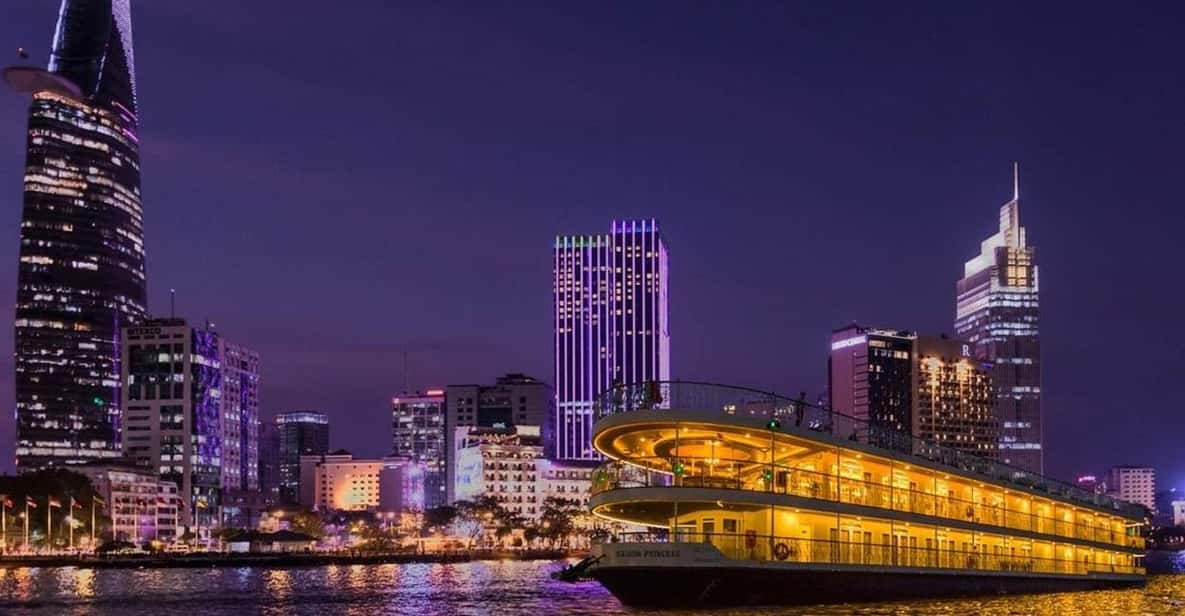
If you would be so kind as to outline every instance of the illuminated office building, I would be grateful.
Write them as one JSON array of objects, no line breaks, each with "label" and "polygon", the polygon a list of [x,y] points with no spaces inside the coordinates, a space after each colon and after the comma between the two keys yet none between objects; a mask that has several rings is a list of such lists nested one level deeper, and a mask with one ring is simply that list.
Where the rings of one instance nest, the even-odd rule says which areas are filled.
[{"label": "illuminated office building", "polygon": [[301,492],[301,456],[326,454],[329,450],[329,422],[326,414],[315,411],[292,411],[277,414],[274,419],[276,435],[276,451],[279,475],[279,499],[282,504],[298,504]]},{"label": "illuminated office building", "polygon": [[991,367],[971,356],[970,345],[964,342],[940,337],[918,336],[915,341],[913,352],[912,434],[916,437],[952,450],[963,451],[984,457],[996,458],[998,453],[999,427],[994,411],[994,390],[991,379]]},{"label": "illuminated office building", "polygon": [[222,380],[220,409],[222,418],[222,488],[229,492],[254,492],[260,490],[259,473],[259,443],[260,431],[259,408],[259,355],[245,347],[220,339],[220,360],[222,368]]},{"label": "illuminated office building", "polygon": [[124,456],[142,466],[157,469],[160,478],[178,485],[182,505],[179,517],[183,525],[207,530],[217,525],[221,503],[222,459],[222,372],[219,335],[212,330],[192,328],[182,319],[150,319],[139,326],[123,328],[123,369],[124,397],[127,403],[122,444]]},{"label": "illuminated office building", "polygon": [[828,388],[831,406],[835,410],[867,422],[871,433],[867,437],[870,443],[887,448],[894,448],[894,443],[909,443],[908,439],[902,440],[895,436],[900,433],[908,433],[912,430],[913,388],[912,376],[914,343],[917,337],[914,332],[866,327],[853,324],[832,332],[828,365]]},{"label": "illuminated office building", "polygon": [[146,294],[137,116],[129,0],[63,0],[47,70],[24,66],[5,69],[5,80],[13,89],[33,95],[29,111],[15,319],[16,459],[21,471],[117,457],[120,453],[120,328],[139,323],[145,315]]},{"label": "illuminated office building", "polygon": [[590,460],[599,457],[591,445],[594,398],[615,383],[638,383],[670,380],[670,342],[668,288],[668,251],[654,219],[644,220],[614,221],[607,235],[561,236],[555,239],[553,272],[555,417],[547,432],[555,439],[547,456],[563,460]]},{"label": "illuminated office building", "polygon": [[1039,295],[1038,272],[1034,248],[1027,244],[1025,228],[1020,224],[1018,180],[1014,166],[1014,193],[1012,199],[1001,207],[998,232],[982,242],[980,254],[965,263],[964,276],[957,284],[956,331],[958,337],[968,341],[976,357],[991,364],[996,395],[995,406],[1000,429],[999,453],[1002,462],[1038,473],[1043,471],[1043,457],[1039,319]]},{"label": "illuminated office building", "polygon": [[404,458],[423,469],[423,507],[431,508],[447,504],[448,496],[448,447],[445,434],[446,414],[445,391],[441,389],[432,389],[423,393],[404,393],[392,399],[392,444],[393,456]]},{"label": "illuminated office building", "polygon": [[828,366],[830,402],[834,410],[867,423],[867,433],[853,435],[859,440],[885,448],[907,451],[920,439],[952,449],[992,458],[997,454],[998,426],[993,410],[994,391],[991,384],[990,366],[971,356],[970,344],[941,337],[920,336],[910,331],[864,327],[854,324],[837,330],[832,334]]}]

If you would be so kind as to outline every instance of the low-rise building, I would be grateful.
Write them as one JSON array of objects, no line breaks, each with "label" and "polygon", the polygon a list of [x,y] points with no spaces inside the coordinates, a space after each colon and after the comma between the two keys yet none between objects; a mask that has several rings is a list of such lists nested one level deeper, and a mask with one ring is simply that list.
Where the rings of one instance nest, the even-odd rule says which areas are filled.
[{"label": "low-rise building", "polygon": [[301,457],[301,505],[320,511],[371,511],[394,512],[422,510],[424,503],[424,473],[421,465],[400,457],[387,457],[379,459],[358,459],[346,450],[339,450],[330,454]]},{"label": "low-rise building", "polygon": [[96,491],[106,504],[106,514],[111,520],[111,540],[139,543],[156,540],[170,542],[179,537],[180,515],[183,505],[176,482],[161,479],[152,469],[139,467],[130,464],[108,463],[81,466],[74,469],[89,478]]}]

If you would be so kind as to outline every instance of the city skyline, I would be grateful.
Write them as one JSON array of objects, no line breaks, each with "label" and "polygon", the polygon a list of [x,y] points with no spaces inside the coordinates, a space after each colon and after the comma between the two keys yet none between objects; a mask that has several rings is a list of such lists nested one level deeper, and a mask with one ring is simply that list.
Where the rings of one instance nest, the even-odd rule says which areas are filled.
[{"label": "city skyline", "polygon": [[[153,313],[163,313],[165,289],[177,286],[183,315],[214,318],[232,338],[258,350],[269,372],[261,396],[265,417],[295,408],[325,408],[335,423],[334,444],[380,454],[389,399],[406,380],[413,389],[451,382],[485,382],[508,371],[548,375],[548,259],[537,259],[557,232],[600,228],[608,217],[658,217],[680,260],[672,281],[680,302],[671,328],[679,333],[674,377],[734,382],[786,392],[821,390],[827,332],[851,319],[912,325],[924,331],[950,331],[950,280],[990,227],[991,211],[1002,199],[1008,161],[1019,159],[1027,166],[1025,223],[1042,249],[1042,269],[1059,284],[1041,290],[1049,473],[1063,478],[1120,462],[1156,466],[1170,479],[1182,477],[1166,436],[1114,423],[1114,388],[1095,391],[1108,378],[1134,392],[1130,404],[1172,428],[1173,378],[1168,369],[1177,353],[1145,342],[1171,326],[1182,291],[1169,288],[1157,303],[1136,301],[1173,275],[1170,226],[1122,221],[1110,208],[1119,201],[1133,220],[1170,215],[1172,149],[1145,147],[1127,161],[1080,150],[1077,137],[1060,135],[1080,111],[1059,122],[1024,100],[980,101],[964,116],[937,119],[941,127],[966,126],[959,141],[938,137],[895,163],[874,151],[896,141],[897,131],[869,124],[900,110],[891,94],[874,98],[885,107],[846,131],[823,106],[841,98],[823,70],[805,68],[802,78],[820,79],[829,93],[805,99],[767,84],[758,67],[739,76],[740,99],[718,95],[727,82],[712,66],[696,67],[699,82],[662,81],[631,101],[607,95],[559,116],[509,117],[512,128],[609,125],[603,142],[589,144],[574,133],[523,132],[531,147],[523,159],[488,144],[504,137],[463,118],[468,108],[449,104],[435,116],[417,99],[402,101],[409,113],[483,144],[473,159],[456,158],[457,139],[434,150],[423,132],[408,134],[424,158],[412,169],[441,168],[374,210],[359,204],[390,186],[364,164],[347,173],[333,163],[308,176],[311,161],[250,144],[284,136],[280,128],[324,104],[312,93],[272,120],[236,108],[241,117],[193,112],[220,104],[220,95],[197,93],[187,102],[171,91],[165,66],[186,62],[163,41],[189,42],[216,31],[229,41],[210,53],[229,62],[251,48],[235,11],[136,5],[137,37],[151,36],[164,55],[139,58],[146,117],[146,192]],[[474,27],[499,59],[513,59],[520,48],[504,32],[537,32],[529,16],[503,25],[420,9],[413,20],[453,32]],[[9,120],[0,125],[0,180],[15,203],[24,128],[11,111],[28,104],[9,94],[0,104]],[[220,78],[197,72],[228,91],[263,74],[271,93],[304,91],[265,54]],[[1115,354],[1145,358],[1143,367],[1089,362],[1091,333],[1126,328]],[[7,38],[30,42],[53,16],[45,7],[19,7],[0,31]],[[406,219],[394,247],[358,223],[393,208]],[[797,135],[798,124],[758,102],[764,95],[818,119],[824,131]],[[1013,78],[994,73],[989,57],[962,50],[988,85],[1039,80],[1035,73]],[[306,134],[309,144],[364,138],[372,126],[347,116],[340,136]],[[524,189],[496,178],[524,164],[554,178]],[[595,62],[577,62],[581,75],[599,87],[630,84],[632,76],[606,76]],[[960,97],[937,92],[915,74],[894,95],[917,89],[934,104]],[[508,77],[521,86],[557,67],[537,60]],[[204,168],[222,194],[210,200],[183,169]],[[260,273],[247,285],[207,275],[233,265]],[[405,80],[426,80],[429,61],[403,55]],[[1125,136],[1102,131],[1092,136],[1119,153],[1138,150]],[[460,59],[428,40],[414,40],[435,61],[461,66]],[[882,241],[920,229],[933,235],[890,245],[901,259],[884,259]],[[285,208],[288,223],[270,231],[258,203]],[[803,150],[824,153],[816,163],[786,153],[781,138],[793,135]],[[582,37],[567,43],[546,36],[541,43],[571,54],[594,47]],[[497,249],[465,245],[478,232],[511,239]],[[325,204],[340,186],[350,201],[327,223]],[[0,454],[9,465],[12,425],[0,420]],[[710,116],[724,123],[692,138],[681,135]],[[475,114],[482,119],[510,101],[496,95]],[[481,302],[458,301],[442,293],[466,286]],[[401,135],[412,127],[387,118],[379,133]],[[214,236],[227,255],[194,256]],[[322,244],[323,234],[349,231],[353,242]],[[236,168],[250,169],[267,189],[257,193]],[[650,49],[626,31],[623,52]],[[845,137],[868,137],[870,145],[844,151]],[[1124,109],[1122,100],[1105,98],[1093,110]],[[659,51],[644,61],[658,70],[670,61]],[[398,356],[408,350],[412,375],[401,375]],[[560,107],[579,104],[560,92],[547,100]],[[756,129],[771,120],[778,139],[765,139]],[[1072,98],[1073,86],[1053,92],[1045,85],[1045,96]],[[670,103],[690,101],[683,112],[664,116]],[[377,84],[378,91],[402,92],[397,80]],[[752,46],[722,57],[745,62]],[[252,136],[239,152],[233,130]],[[654,121],[637,143],[626,135]],[[719,159],[704,150],[714,139],[723,151]],[[12,271],[0,291],[15,297]],[[5,246],[16,247],[15,229],[5,229]],[[986,34],[956,23],[971,40]],[[345,43],[332,41],[325,55],[337,55]],[[277,298],[301,298],[299,305],[282,307]],[[371,284],[389,280],[394,296]],[[1037,36],[1028,24],[1013,36]],[[1106,70],[1109,80],[1137,79]],[[1034,132],[1038,118],[1053,125]],[[382,252],[359,248],[372,240]],[[993,89],[968,79],[967,88]],[[199,210],[220,222],[197,220]],[[311,57],[314,69],[331,61]],[[1076,150],[1069,163],[1060,148]],[[671,49],[689,44],[675,36]],[[621,106],[619,120],[606,109]],[[1041,68],[1061,66],[1051,57]]]}]

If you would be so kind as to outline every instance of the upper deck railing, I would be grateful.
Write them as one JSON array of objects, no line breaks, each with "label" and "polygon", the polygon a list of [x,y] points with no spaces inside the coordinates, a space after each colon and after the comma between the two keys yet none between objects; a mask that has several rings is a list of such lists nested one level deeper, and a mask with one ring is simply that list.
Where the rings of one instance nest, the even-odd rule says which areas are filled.
[{"label": "upper deck railing", "polygon": [[651,381],[635,384],[617,385],[600,394],[595,402],[597,418],[638,410],[681,410],[718,411],[731,416],[778,419],[781,427],[817,432],[919,458],[962,472],[1047,494],[1051,496],[1110,510],[1130,519],[1142,519],[1145,510],[1138,505],[1082,489],[1073,485],[967,452],[948,448],[901,431],[881,426],[809,403],[802,397],[795,399],[747,388],[694,381]]}]

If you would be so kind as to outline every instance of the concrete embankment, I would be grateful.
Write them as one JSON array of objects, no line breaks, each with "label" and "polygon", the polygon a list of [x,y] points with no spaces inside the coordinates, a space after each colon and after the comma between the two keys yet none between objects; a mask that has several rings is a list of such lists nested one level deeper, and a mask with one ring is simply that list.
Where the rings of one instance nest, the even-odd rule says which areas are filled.
[{"label": "concrete embankment", "polygon": [[509,552],[481,551],[459,551],[444,553],[391,553],[385,554],[363,553],[297,553],[263,554],[208,553],[156,555],[62,556],[41,556],[9,557],[0,559],[0,568],[41,567],[125,568],[195,568],[218,567],[311,567],[333,565],[424,563],[450,563],[492,559],[540,559],[551,560],[565,558],[566,553],[559,551]]}]

